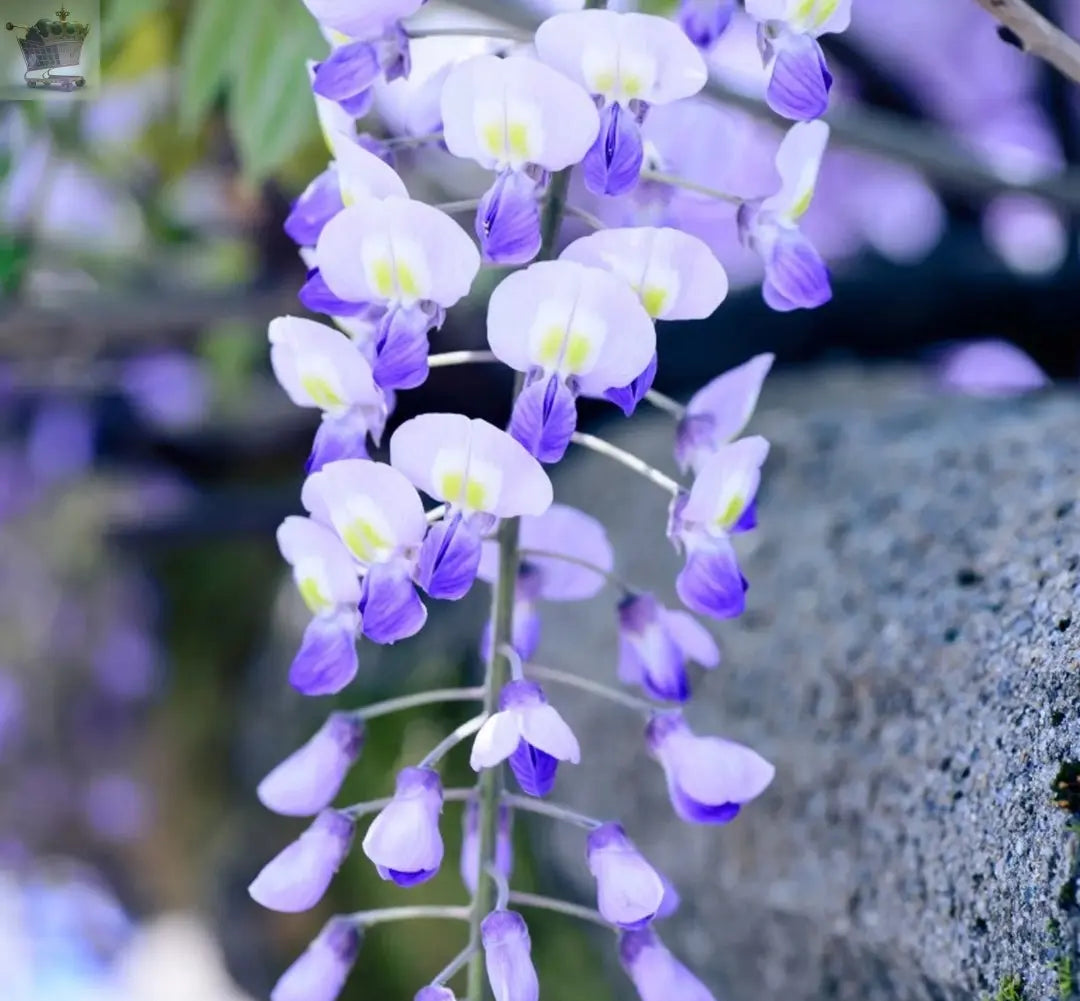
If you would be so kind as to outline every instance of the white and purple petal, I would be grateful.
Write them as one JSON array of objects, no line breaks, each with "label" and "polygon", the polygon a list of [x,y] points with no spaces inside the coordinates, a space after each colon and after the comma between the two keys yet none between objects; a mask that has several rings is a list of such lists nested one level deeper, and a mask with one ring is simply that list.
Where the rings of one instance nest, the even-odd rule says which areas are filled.
[{"label": "white and purple petal", "polygon": [[606,107],[601,115],[599,132],[596,139],[584,157],[582,164],[583,178],[587,189],[595,195],[615,197],[627,194],[637,186],[644,160],[644,146],[639,122],[631,111],[616,102]]},{"label": "white and purple petal", "polygon": [[699,979],[671,954],[651,929],[625,931],[619,939],[619,954],[621,963],[633,982],[641,1001],[716,1001],[714,996]]},{"label": "white and purple petal", "polygon": [[344,208],[341,192],[341,183],[335,166],[331,165],[311,182],[294,202],[284,224],[285,233],[301,247],[314,247],[325,224]]},{"label": "white and purple petal", "polygon": [[553,374],[533,381],[525,386],[514,402],[509,429],[509,433],[543,464],[558,463],[564,456],[577,425],[577,410],[574,395],[567,386],[557,375]]},{"label": "white and purple petal", "polygon": [[476,578],[481,555],[481,537],[475,526],[459,513],[441,520],[429,528],[418,557],[415,573],[417,583],[434,599],[458,600],[467,594]]},{"label": "white and purple petal", "polygon": [[394,798],[377,816],[368,829],[362,844],[364,853],[376,866],[381,877],[403,886],[412,886],[430,879],[440,868],[444,850],[439,825],[443,801],[441,781],[437,772],[427,768],[407,767],[398,774]]},{"label": "white and purple petal", "polygon": [[711,49],[728,28],[734,15],[735,7],[735,0],[682,0],[678,15],[680,25],[689,38],[699,49],[706,50]]},{"label": "white and purple petal", "polygon": [[360,621],[359,611],[355,609],[330,615],[316,615],[305,629],[299,650],[290,666],[289,683],[302,694],[312,696],[337,694],[354,679],[358,669],[356,637]]},{"label": "white and purple petal", "polygon": [[331,919],[308,947],[284,973],[271,992],[269,1001],[335,1001],[342,989],[359,953],[361,936],[357,926],[347,918],[336,917]]},{"label": "white and purple petal", "polygon": [[343,205],[348,206],[369,199],[381,200],[390,197],[408,198],[408,193],[402,180],[393,168],[383,159],[364,145],[356,135],[332,133],[329,138],[334,157]]},{"label": "white and purple petal", "polygon": [[360,598],[360,587],[355,567],[347,550],[332,530],[324,523],[298,516],[288,516],[277,530],[277,542],[282,555],[292,568],[297,587],[310,610],[317,614],[356,607]]},{"label": "white and purple petal", "polygon": [[407,562],[396,561],[375,563],[370,566],[362,582],[362,593],[359,607],[362,619],[362,629],[365,637],[378,644],[392,644],[420,632],[427,620],[427,610],[416,591]]},{"label": "white and purple petal", "polygon": [[416,13],[423,4],[425,0],[363,0],[362,4],[354,0],[303,0],[306,7],[323,28],[357,40],[380,36],[393,24]]},{"label": "white and purple petal", "polygon": [[539,982],[531,958],[531,943],[527,927],[523,918],[514,911],[497,910],[490,913],[481,923],[481,934],[488,978],[495,1001],[539,1001]]},{"label": "white and purple petal", "polygon": [[795,121],[806,122],[817,119],[827,111],[833,79],[819,43],[809,35],[785,33],[772,42],[775,54],[765,98],[772,110],[784,117]]},{"label": "white and purple petal", "polygon": [[619,927],[629,929],[642,927],[650,922],[659,912],[665,896],[665,887],[662,877],[644,858],[619,824],[607,823],[589,833],[587,840],[587,859],[590,871],[596,880],[599,913],[609,922]]},{"label": "white and purple petal", "polygon": [[537,183],[529,174],[504,169],[497,176],[492,186],[481,198],[475,218],[475,228],[484,260],[490,263],[502,265],[517,265],[527,263],[535,258],[541,247],[541,223]]}]

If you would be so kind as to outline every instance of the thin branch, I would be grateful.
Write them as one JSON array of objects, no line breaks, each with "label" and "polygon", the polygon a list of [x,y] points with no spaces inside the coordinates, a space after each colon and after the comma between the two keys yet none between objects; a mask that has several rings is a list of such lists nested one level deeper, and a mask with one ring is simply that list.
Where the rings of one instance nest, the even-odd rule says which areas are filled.
[{"label": "thin branch", "polygon": [[432,986],[442,986],[458,972],[466,966],[479,947],[478,943],[471,941],[432,981]]},{"label": "thin branch", "polygon": [[602,822],[591,817],[586,816],[570,809],[548,801],[514,794],[504,793],[501,801],[517,810],[544,816],[570,824],[588,831],[593,831],[602,826]]},{"label": "thin branch", "polygon": [[645,395],[644,400],[656,408],[667,413],[680,420],[686,415],[686,407],[672,398],[655,390],[649,390]]},{"label": "thin branch", "polygon": [[529,664],[526,673],[529,678],[567,686],[583,691],[650,717],[663,707],[620,690],[559,669]]},{"label": "thin branch", "polygon": [[529,908],[533,908],[555,912],[598,925],[608,930],[614,930],[612,926],[596,911],[586,907],[557,899],[535,894],[522,892],[510,892],[510,904]]},{"label": "thin branch", "polygon": [[591,228],[596,231],[602,230],[607,228],[606,224],[599,218],[586,210],[574,205],[567,203],[565,206],[566,213],[584,222]]},{"label": "thin branch", "polygon": [[641,171],[640,176],[643,180],[683,189],[717,200],[737,205],[742,205],[744,198],[674,175],[647,169]]},{"label": "thin branch", "polygon": [[474,687],[431,690],[385,700],[350,712],[349,715],[358,720],[367,720],[417,707],[433,704],[466,701],[482,701],[484,697],[484,689],[479,686]]},{"label": "thin branch", "polygon": [[470,920],[470,908],[464,906],[416,905],[357,912],[348,916],[348,919],[359,926],[366,927],[388,922],[428,918],[435,919]]},{"label": "thin branch", "polygon": [[532,41],[532,34],[527,31],[504,27],[478,26],[411,28],[407,30],[408,37],[412,40],[427,38],[448,37],[462,37],[487,38],[527,43]]},{"label": "thin branch", "polygon": [[430,355],[428,360],[429,368],[442,368],[474,363],[494,363],[499,361],[493,352],[485,350],[458,350]]},{"label": "thin branch", "polygon": [[573,443],[610,458],[642,476],[673,495],[677,495],[681,489],[678,482],[644,461],[637,456],[595,436],[575,431],[571,439]]},{"label": "thin branch", "polygon": [[[339,811],[354,820],[379,812],[393,801],[393,797],[382,797],[382,798],[354,804]],[[474,787],[454,788],[444,790],[442,796],[443,802],[465,802],[475,797],[476,791]]]},{"label": "thin branch", "polygon": [[487,713],[481,713],[457,727],[429,752],[419,763],[417,767],[423,768],[432,766],[438,763],[448,752],[478,731],[487,719]]},{"label": "thin branch", "polygon": [[1058,28],[1034,9],[1024,0],[974,0],[1011,32],[1019,40],[1023,51],[1044,60],[1073,81],[1080,82],[1080,43]]},{"label": "thin branch", "polygon": [[476,210],[480,203],[480,199],[473,198],[454,201],[449,201],[435,204],[434,207],[445,213],[450,215],[463,213]]},{"label": "thin branch", "polygon": [[527,561],[529,557],[536,559],[548,559],[561,561],[593,572],[624,592],[628,594],[638,593],[641,589],[634,586],[613,572],[605,570],[594,563],[571,554],[542,549],[526,548],[520,551],[521,557]]}]

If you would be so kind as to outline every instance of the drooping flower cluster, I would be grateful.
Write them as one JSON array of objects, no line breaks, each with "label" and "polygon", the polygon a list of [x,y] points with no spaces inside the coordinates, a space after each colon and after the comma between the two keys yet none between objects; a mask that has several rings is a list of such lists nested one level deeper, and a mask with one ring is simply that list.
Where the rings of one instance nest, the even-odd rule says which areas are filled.
[{"label": "drooping flower cluster", "polygon": [[[678,897],[618,822],[592,819],[550,802],[561,764],[577,764],[589,755],[540,683],[590,691],[644,714],[644,748],[661,766],[675,813],[688,823],[726,824],[770,785],[774,767],[747,746],[693,733],[678,708],[691,697],[693,664],[716,669],[722,657],[713,635],[691,613],[724,621],[744,611],[747,583],[736,556],[735,537],[756,527],[756,496],[770,446],[761,436],[742,437],[774,358],[766,353],[712,380],[683,407],[651,390],[659,363],[657,322],[709,318],[728,294],[728,274],[707,244],[675,225],[615,226],[568,243],[559,230],[565,214],[591,215],[568,202],[570,171],[578,170],[593,195],[622,195],[650,180],[642,128],[652,108],[691,97],[705,86],[708,71],[699,50],[724,29],[732,5],[708,0],[683,3],[680,25],[660,17],[592,9],[550,17],[527,46],[462,60],[438,75],[440,135],[445,151],[494,175],[476,197],[475,242],[447,211],[414,199],[393,165],[393,143],[356,134],[355,118],[369,110],[381,81],[409,74],[410,46],[424,34],[417,0],[305,0],[334,48],[312,71],[312,84],[332,163],[299,198],[286,224],[310,269],[300,300],[334,324],[283,316],[269,327],[273,370],[292,402],[322,413],[300,498],[306,514],[289,516],[278,530],[279,545],[312,616],[290,670],[291,685],[306,696],[337,694],[355,677],[368,643],[404,641],[425,627],[429,600],[459,600],[479,578],[494,589],[493,613],[481,645],[487,668],[484,686],[450,694],[485,708],[398,776],[392,797],[340,808],[332,805],[363,746],[365,719],[447,697],[442,691],[331,714],[323,728],[262,780],[259,799],[276,813],[313,819],[305,832],[262,869],[251,885],[251,896],[272,910],[303,911],[319,903],[352,845],[361,819],[375,812],[360,845],[382,878],[405,888],[430,880],[443,864],[442,814],[447,803],[464,803],[461,877],[472,898],[473,944],[417,1000],[453,1001],[446,980],[466,963],[483,964],[497,1001],[536,1001],[540,989],[525,919],[511,908],[512,815],[532,810],[585,828],[582,850],[596,883],[596,919],[620,932],[620,956],[643,999],[712,996],[667,950],[650,926],[677,907]],[[556,502],[548,471],[575,442],[619,460],[671,494],[668,536],[686,562],[673,587],[686,609],[668,608],[656,595],[617,577],[613,549],[597,517]],[[460,413],[426,413],[403,422],[383,441],[399,393],[420,385],[429,373],[431,340],[451,308],[471,294],[482,262],[520,266],[496,284],[486,311],[489,352],[448,353],[437,365],[496,359],[519,374],[507,430]],[[766,263],[765,299],[777,310],[818,305],[829,297],[827,270],[797,226],[811,196],[828,129],[814,122],[793,127],[779,149],[780,189],[773,197],[741,202],[738,230]],[[610,674],[641,695],[535,663],[544,602],[591,600],[610,584],[620,592],[612,608],[620,635]],[[647,399],[678,415],[673,454],[684,484],[578,429],[577,399],[609,400],[629,416]],[[272,1001],[333,1001],[355,960],[363,927],[384,917],[377,910],[334,919],[279,981]],[[768,18],[764,30],[782,81],[799,38],[835,28],[839,17],[827,1]],[[475,789],[445,789],[439,769],[443,756],[470,737]],[[506,791],[494,773],[507,764],[522,795]],[[464,916],[449,906],[431,916]]]}]

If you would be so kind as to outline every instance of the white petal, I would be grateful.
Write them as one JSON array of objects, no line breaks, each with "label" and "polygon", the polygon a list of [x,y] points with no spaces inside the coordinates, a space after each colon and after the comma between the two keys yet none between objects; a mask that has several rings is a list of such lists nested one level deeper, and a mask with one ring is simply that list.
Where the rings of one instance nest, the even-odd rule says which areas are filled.
[{"label": "white petal", "polygon": [[752,436],[720,447],[704,463],[692,487],[682,515],[687,521],[726,530],[736,522],[755,495],[759,486],[762,466],[769,452],[769,441],[759,436]]},{"label": "white petal", "polygon": [[374,382],[371,366],[354,343],[337,330],[312,320],[291,316],[277,318],[270,322],[271,362],[276,377],[292,401],[300,406],[315,407],[328,412],[341,412],[353,406],[380,406],[381,395]]},{"label": "white petal", "polygon": [[425,0],[304,0],[305,5],[323,28],[342,33],[352,39],[366,39],[380,35],[392,23],[409,16],[419,10]]},{"label": "white petal", "polygon": [[290,516],[285,519],[277,531],[277,542],[283,557],[292,566],[298,589],[311,610],[316,613],[325,612],[340,606],[355,606],[360,598],[360,585],[352,559],[338,537],[326,526],[304,517]]},{"label": "white petal", "polygon": [[409,197],[404,183],[391,166],[346,134],[331,132],[329,139],[338,170],[344,205],[351,205],[364,198]]},{"label": "white petal", "polygon": [[797,221],[808,209],[812,200],[822,159],[829,139],[830,129],[827,123],[817,120],[793,125],[782,140],[776,158],[776,166],[781,178],[781,188],[776,194],[765,200],[763,208],[791,222]]},{"label": "white petal", "polygon": [[581,395],[601,396],[608,388],[626,386],[644,370],[655,352],[655,329],[643,306],[626,283],[607,272],[571,261],[538,262],[507,277],[495,290],[489,302],[488,337],[493,352],[508,366],[522,372],[538,365],[548,372],[576,378]]},{"label": "white petal", "polygon": [[546,704],[521,709],[521,734],[529,744],[562,761],[568,761],[575,764],[580,761],[580,747],[573,732],[553,706]]},{"label": "white petal", "polygon": [[588,94],[555,70],[532,58],[522,57],[499,58],[485,54],[466,61],[450,72],[442,93],[442,115],[446,145],[454,155],[475,160],[488,169],[507,165],[517,170],[530,162],[555,172],[581,160],[594,141],[599,127],[598,113]]},{"label": "white petal", "polygon": [[[345,135],[356,134],[355,119],[336,102],[313,93],[317,116],[321,133],[328,149],[333,153],[333,136],[338,135]],[[316,62],[309,60],[306,65],[310,84],[314,81]]]},{"label": "white petal", "polygon": [[488,719],[478,732],[474,741],[470,757],[470,766],[476,771],[494,766],[510,757],[519,744],[521,737],[518,714],[514,712],[497,712]]},{"label": "white petal", "polygon": [[607,229],[575,241],[560,255],[560,259],[571,260],[610,271],[628,283],[638,296],[646,310],[653,318],[673,320],[707,318],[726,297],[729,285],[726,273],[706,243],[690,234],[671,228],[640,227]]}]

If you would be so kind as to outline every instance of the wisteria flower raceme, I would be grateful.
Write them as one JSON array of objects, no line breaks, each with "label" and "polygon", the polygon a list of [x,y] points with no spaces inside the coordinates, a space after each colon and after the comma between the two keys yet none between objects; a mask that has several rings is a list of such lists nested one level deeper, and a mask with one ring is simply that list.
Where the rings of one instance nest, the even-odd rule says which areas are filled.
[{"label": "wisteria flower raceme", "polygon": [[[479,804],[474,800],[469,800],[463,813],[463,836],[460,863],[460,870],[463,883],[470,893],[475,894],[479,881],[479,866],[481,850],[479,823]],[[509,881],[513,867],[513,855],[511,825],[511,811],[504,805],[500,805],[498,811],[494,863],[496,871]]]},{"label": "wisteria flower raceme", "polygon": [[546,64],[524,56],[504,58],[482,55],[461,63],[449,73],[442,92],[441,106],[445,146],[456,156],[471,159],[498,174],[493,186],[482,198],[476,217],[476,231],[486,260],[501,264],[523,264],[533,259],[541,248],[541,234],[538,196],[549,172],[559,171],[580,161],[596,139],[600,122],[595,106],[586,91]]},{"label": "wisteria flower raceme", "polygon": [[492,292],[488,313],[488,340],[494,354],[509,367],[528,375],[527,384],[515,403],[509,431],[542,462],[557,462],[564,454],[577,422],[575,397],[581,395],[602,398],[607,390],[627,385],[647,368],[655,353],[656,335],[651,319],[630,287],[613,274],[570,260],[539,262],[510,275]]},{"label": "wisteria flower raceme", "polygon": [[310,695],[334,694],[345,687],[355,676],[358,667],[355,641],[360,625],[359,605],[362,591],[351,556],[340,540],[330,529],[307,518],[291,516],[278,528],[277,539],[280,551],[291,567],[300,594],[313,614],[289,673],[290,683],[300,692]]},{"label": "wisteria flower raceme", "polygon": [[264,867],[249,887],[249,893],[256,902],[269,909],[291,913],[309,910],[319,902],[348,853],[354,831],[353,821],[343,813],[332,810],[323,810],[304,833]]},{"label": "wisteria flower raceme", "polygon": [[662,878],[643,857],[618,823],[606,823],[589,834],[587,841],[587,856],[589,868],[597,882],[599,912],[610,923],[626,929],[642,927],[650,922],[661,910],[665,895],[665,885]]},{"label": "wisteria flower raceme", "polygon": [[349,770],[359,757],[363,746],[364,730],[362,721],[350,713],[334,712],[311,739],[272,770],[258,786],[257,793],[261,802],[276,813],[293,816],[313,816],[329,805],[338,793]]},{"label": "wisteria flower raceme", "polygon": [[761,480],[761,470],[769,451],[769,443],[761,436],[752,436],[721,447],[703,464],[688,494],[682,493],[673,501],[668,534],[677,549],[686,552],[686,563],[675,583],[680,600],[693,611],[718,619],[735,618],[744,611],[747,583],[741,572],[730,536],[755,527],[753,503]]},{"label": "wisteria flower raceme", "polygon": [[541,59],[584,87],[602,103],[599,135],[583,160],[585,183],[594,194],[622,195],[636,187],[643,162],[643,146],[640,125],[650,106],[668,103],[697,94],[707,82],[707,69],[701,55],[678,26],[664,18],[638,13],[621,13],[605,10],[587,10],[555,15],[544,22],[536,32],[535,44]]},{"label": "wisteria flower raceme", "polygon": [[745,202],[739,209],[738,226],[742,242],[762,258],[765,270],[762,292],[766,303],[775,310],[784,312],[800,308],[815,308],[829,301],[832,295],[828,268],[810,241],[799,229],[798,222],[811,204],[820,165],[829,137],[829,126],[823,122],[798,123],[790,129],[781,144],[775,161],[783,184],[777,193],[763,200]]},{"label": "wisteria flower raceme", "polygon": [[[540,640],[540,620],[537,606],[540,601],[583,601],[598,595],[605,583],[605,575],[612,572],[615,560],[612,546],[602,523],[578,509],[554,502],[543,515],[522,517],[519,532],[519,545],[524,554],[520,563],[515,593],[513,646],[523,660],[529,660],[535,652]],[[498,580],[498,545],[493,539],[483,543],[478,577],[494,586]],[[485,659],[490,653],[490,621],[481,647]],[[598,568],[594,569],[556,557],[561,554]],[[537,551],[556,554],[554,558],[534,555]]]},{"label": "wisteria flower raceme", "polygon": [[678,15],[679,22],[684,31],[694,44],[704,51],[712,48],[730,25],[735,12],[735,0],[681,0]]},{"label": "wisteria flower raceme", "polygon": [[650,594],[626,597],[619,605],[619,678],[626,683],[638,685],[648,694],[660,700],[683,702],[690,698],[690,685],[685,668],[690,660],[710,670],[720,664],[720,651],[710,633],[688,613],[666,609]]},{"label": "wisteria flower raceme", "polygon": [[412,484],[397,470],[388,465],[365,460],[351,459],[329,463],[305,481],[300,500],[316,521],[332,527],[363,574],[359,605],[363,634],[376,643],[392,643],[416,634],[424,624],[428,613],[417,594],[411,578],[416,554],[426,535],[427,523],[421,499]]},{"label": "wisteria flower raceme", "polygon": [[746,0],[746,12],[759,22],[759,46],[765,66],[771,67],[766,99],[770,107],[780,115],[798,121],[816,119],[826,111],[833,80],[817,38],[823,34],[844,32],[851,21],[852,0]]},{"label": "wisteria flower raceme", "polygon": [[377,383],[384,388],[414,388],[427,378],[428,331],[441,325],[444,312],[467,294],[481,264],[478,250],[466,232],[449,216],[428,204],[397,196],[378,199],[365,199],[335,215],[322,230],[314,255],[318,276],[330,294],[343,304],[335,307],[333,315],[353,315],[366,312],[379,318],[374,371]]},{"label": "wisteria flower raceme", "polygon": [[716,1001],[715,997],[698,978],[673,956],[650,928],[623,932],[619,942],[619,956],[622,965],[633,982],[642,1001]]},{"label": "wisteria flower raceme", "polygon": [[485,421],[456,414],[425,414],[407,421],[393,433],[390,443],[391,464],[419,489],[448,506],[448,513],[428,534],[418,558],[417,581],[434,596],[458,597],[468,590],[476,576],[481,554],[481,534],[500,518],[543,514],[551,504],[553,493],[550,480],[535,458],[513,437]]},{"label": "wisteria flower raceme", "polygon": [[370,434],[377,443],[384,429],[388,410],[385,396],[375,383],[371,365],[358,348],[342,333],[321,323],[287,315],[273,320],[269,327],[271,363],[278,381],[295,405],[320,409],[324,417],[316,435],[307,469],[313,473],[336,459],[367,458],[366,438]]},{"label": "wisteria flower raceme", "polygon": [[557,711],[549,704],[540,686],[525,680],[510,681],[500,693],[499,710],[486,721],[474,740],[470,763],[474,771],[494,767],[507,759],[522,791],[529,795],[543,797],[553,789],[559,761],[577,764],[580,760],[580,750],[576,737]]},{"label": "wisteria flower raceme", "polygon": [[744,805],[761,795],[772,781],[776,769],[755,751],[739,743],[712,736],[700,737],[693,733],[681,714],[665,713],[652,716],[646,731],[646,741],[651,754],[659,761],[665,773],[670,798],[676,814],[687,823],[708,824],[724,824],[734,819]]},{"label": "wisteria flower raceme", "polygon": [[731,442],[745,429],[756,408],[763,384],[776,358],[772,353],[764,353],[716,377],[695,393],[688,403],[676,431],[675,457],[680,469],[699,471],[718,448]]},{"label": "wisteria flower raceme", "polygon": [[380,876],[384,879],[405,887],[416,885],[432,878],[441,866],[444,849],[439,824],[443,801],[442,785],[438,773],[428,768],[408,767],[399,772],[393,801],[380,812],[370,826],[362,843],[364,853],[376,866]]},{"label": "wisteria flower raceme", "polygon": [[539,983],[531,957],[531,942],[527,926],[521,915],[514,911],[494,910],[481,923],[481,934],[488,978],[495,1001],[539,1001]]},{"label": "wisteria flower raceme", "polygon": [[270,996],[270,1001],[334,1001],[339,995],[359,953],[361,938],[360,932],[352,922],[341,916],[330,920],[316,938],[279,979]]}]

